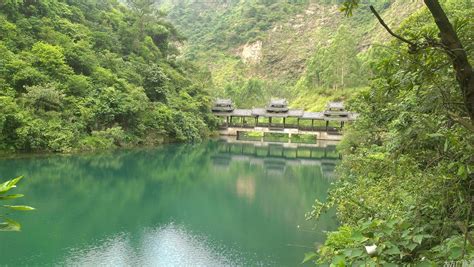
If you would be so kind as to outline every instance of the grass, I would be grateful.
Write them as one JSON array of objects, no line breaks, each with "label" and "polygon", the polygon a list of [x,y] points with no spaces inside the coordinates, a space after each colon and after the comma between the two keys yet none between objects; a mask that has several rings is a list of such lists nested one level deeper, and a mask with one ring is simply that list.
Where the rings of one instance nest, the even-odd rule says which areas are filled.
[{"label": "grass", "polygon": [[302,134],[293,134],[291,140],[294,143],[301,143],[312,144],[316,143],[316,138],[314,135]]},{"label": "grass", "polygon": [[335,90],[331,89],[315,89],[308,89],[303,92],[298,93],[296,97],[291,101],[290,106],[293,108],[302,108],[308,111],[324,111],[328,102],[335,101],[346,101],[352,97],[358,92],[365,88],[364,87],[360,88],[355,88],[339,89]]}]

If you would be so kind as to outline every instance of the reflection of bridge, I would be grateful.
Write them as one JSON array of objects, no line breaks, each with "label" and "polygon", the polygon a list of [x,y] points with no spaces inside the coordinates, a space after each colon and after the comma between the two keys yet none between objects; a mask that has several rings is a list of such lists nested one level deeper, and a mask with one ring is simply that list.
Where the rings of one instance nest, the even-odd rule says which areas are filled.
[{"label": "reflection of bridge", "polygon": [[322,140],[341,140],[341,132],[345,122],[350,122],[356,120],[358,114],[346,111],[342,102],[332,102],[328,103],[326,112],[308,112],[298,109],[292,109],[288,108],[286,100],[272,100],[266,108],[236,109],[235,110],[231,100],[221,100],[216,101],[212,110],[215,116],[226,119],[221,126],[220,135],[239,136],[240,133],[249,132],[258,132],[266,134],[282,134],[287,136],[291,141],[292,135],[311,135]]},{"label": "reflection of bridge", "polygon": [[248,162],[252,165],[258,165],[263,166],[269,172],[273,174],[282,174],[286,170],[287,166],[320,166],[321,170],[326,176],[331,177],[333,169],[339,158],[339,154],[336,150],[335,146],[335,142],[330,142],[320,141],[316,144],[302,144],[262,142],[246,141],[242,141],[231,138],[222,139],[218,144],[218,153],[212,157],[214,166],[227,167],[233,161],[244,161]]}]

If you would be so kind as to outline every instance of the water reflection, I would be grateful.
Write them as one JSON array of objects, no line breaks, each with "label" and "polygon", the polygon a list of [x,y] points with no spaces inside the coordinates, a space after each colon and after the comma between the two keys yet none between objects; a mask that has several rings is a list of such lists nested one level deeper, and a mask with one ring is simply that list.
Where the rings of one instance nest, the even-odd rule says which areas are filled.
[{"label": "water reflection", "polygon": [[138,244],[134,244],[130,237],[125,234],[119,234],[99,242],[99,244],[93,244],[82,248],[75,248],[70,250],[65,260],[57,265],[76,266],[176,266],[242,266],[245,262],[238,262],[239,256],[236,252],[229,249],[218,244],[211,244],[205,237],[194,234],[181,225],[176,225],[173,222],[155,229],[148,229],[144,230]]},{"label": "water reflection", "polygon": [[324,177],[332,178],[335,165],[339,158],[339,154],[336,150],[337,141],[331,141],[319,140],[314,144],[278,143],[251,141],[243,141],[233,137],[221,137],[218,142],[218,153],[212,156],[212,160],[213,164],[216,169],[226,170],[233,161],[248,162],[252,165],[259,165],[265,168],[266,172],[270,175],[280,176],[284,175],[288,166],[318,166],[322,169]]},{"label": "water reflection", "polygon": [[285,147],[261,144],[238,144],[221,140],[195,145],[171,145],[153,149],[121,151],[89,155],[35,157],[0,161],[0,173],[2,177],[14,177],[20,175],[27,177],[20,188],[26,196],[23,201],[37,207],[37,212],[14,215],[23,225],[22,233],[7,233],[0,235],[0,265],[21,265],[50,266],[55,264],[83,266],[96,265],[130,266],[141,265],[241,265],[294,266],[301,262],[304,253],[317,242],[323,242],[323,231],[334,229],[336,221],[332,215],[325,216],[313,231],[306,232],[301,229],[312,229],[312,223],[306,222],[304,216],[316,198],[324,201],[338,157],[332,145],[316,147],[295,146]]},{"label": "water reflection", "polygon": [[236,185],[236,191],[239,196],[245,198],[251,202],[254,200],[255,196],[256,187],[255,182],[255,177],[251,176],[240,176],[237,178]]},{"label": "water reflection", "polygon": [[71,248],[64,262],[59,263],[60,266],[131,266],[134,261],[132,260],[134,255],[128,237],[124,234],[118,234],[118,235],[110,237],[102,241],[98,241],[98,244],[93,244],[83,249],[75,248]]}]

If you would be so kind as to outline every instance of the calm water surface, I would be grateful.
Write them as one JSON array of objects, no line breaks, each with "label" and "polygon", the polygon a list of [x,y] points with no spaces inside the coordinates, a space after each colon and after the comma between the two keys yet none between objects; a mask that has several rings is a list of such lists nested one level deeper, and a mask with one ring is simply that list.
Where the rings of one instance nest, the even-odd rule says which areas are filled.
[{"label": "calm water surface", "polygon": [[324,230],[334,230],[336,221],[333,215],[327,215],[317,225],[304,219],[305,212],[309,211],[315,198],[325,200],[328,187],[332,180],[337,157],[333,146],[288,148],[276,145],[232,144],[226,141],[218,140],[194,145],[169,145],[154,149],[111,152],[91,155],[34,157],[0,160],[0,176],[2,180],[21,175],[26,177],[15,192],[26,194],[21,202],[37,207],[35,212],[10,214],[11,217],[21,222],[23,229],[21,233],[0,233],[0,265],[15,266],[65,266],[298,266],[307,250],[324,241]]}]

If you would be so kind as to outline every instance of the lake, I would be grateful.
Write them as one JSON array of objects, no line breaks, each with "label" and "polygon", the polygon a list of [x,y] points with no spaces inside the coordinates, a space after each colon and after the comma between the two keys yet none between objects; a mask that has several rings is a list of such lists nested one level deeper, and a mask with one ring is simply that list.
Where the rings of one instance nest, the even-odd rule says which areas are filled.
[{"label": "lake", "polygon": [[124,150],[94,154],[35,156],[0,160],[1,181],[21,175],[26,176],[13,192],[26,194],[18,203],[34,206],[38,210],[31,212],[15,212],[8,216],[22,223],[22,232],[0,232],[0,265],[17,266],[21,265],[114,266],[299,266],[306,252],[324,241],[324,231],[335,229],[337,224],[334,214],[325,214],[316,226],[314,221],[306,221],[304,216],[316,199],[325,200],[328,188],[334,179],[333,170],[339,158],[333,145],[321,142],[313,145],[290,144],[280,145],[228,140],[212,140],[198,144],[173,144],[151,149]]}]

